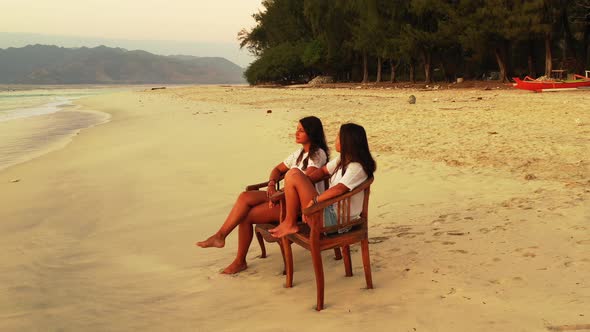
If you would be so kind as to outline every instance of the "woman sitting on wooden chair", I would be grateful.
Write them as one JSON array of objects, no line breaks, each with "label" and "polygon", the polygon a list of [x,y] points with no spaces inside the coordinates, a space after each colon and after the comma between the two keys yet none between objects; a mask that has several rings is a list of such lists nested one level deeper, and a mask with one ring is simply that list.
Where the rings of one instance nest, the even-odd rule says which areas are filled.
[{"label": "woman sitting on wooden chair", "polygon": [[[253,235],[253,224],[274,222],[279,220],[280,211],[278,206],[273,204],[269,199],[276,191],[276,184],[285,173],[291,169],[297,169],[303,175],[312,173],[325,165],[328,159],[329,153],[322,124],[319,118],[311,116],[303,118],[299,121],[295,135],[296,143],[301,144],[302,147],[290,155],[273,169],[270,174],[266,192],[257,190],[247,191],[241,193],[223,224],[218,231],[207,239],[196,244],[202,248],[215,247],[220,248],[224,247],[226,238],[235,227],[239,225],[238,249],[236,259],[221,272],[225,274],[233,274],[247,269],[246,257]],[[323,190],[323,183],[319,189]]]},{"label": "woman sitting on wooden chair", "polygon": [[[338,137],[335,142],[336,151],[341,153],[339,157],[331,161],[326,165],[308,176],[297,169],[292,169],[285,175],[285,187],[286,213],[283,223],[269,231],[274,237],[278,238],[298,232],[297,218],[301,210],[314,204],[340,195],[352,190],[372,175],[376,169],[376,164],[370,152],[365,130],[362,126],[351,123],[341,125]],[[364,194],[360,192],[351,198],[350,215],[352,219],[361,214]],[[337,217],[334,206],[324,209],[324,226],[331,226],[336,224]],[[330,175],[330,188],[320,195],[313,184],[326,175]]]}]

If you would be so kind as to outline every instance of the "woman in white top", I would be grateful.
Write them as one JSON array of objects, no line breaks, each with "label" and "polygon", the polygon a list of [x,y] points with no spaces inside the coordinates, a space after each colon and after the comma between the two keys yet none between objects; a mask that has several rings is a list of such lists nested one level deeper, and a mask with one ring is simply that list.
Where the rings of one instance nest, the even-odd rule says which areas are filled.
[{"label": "woman in white top", "polygon": [[295,135],[296,141],[302,147],[290,155],[271,171],[267,191],[246,191],[241,193],[223,224],[218,231],[207,239],[196,244],[202,248],[215,247],[220,248],[224,247],[226,238],[235,227],[239,225],[238,250],[237,255],[233,262],[221,272],[229,275],[247,269],[246,258],[247,252],[253,237],[253,224],[262,223],[268,223],[279,220],[280,211],[278,206],[273,204],[269,199],[276,191],[276,183],[282,175],[291,169],[298,169],[303,175],[310,174],[324,166],[328,159],[329,150],[327,146],[322,123],[317,117],[312,116],[303,118],[299,121]]},{"label": "woman in white top", "polygon": [[[301,210],[319,202],[338,196],[354,189],[369,177],[371,177],[376,169],[376,164],[370,152],[364,127],[350,123],[342,125],[335,143],[336,150],[341,156],[333,160],[323,167],[308,176],[296,169],[289,170],[285,177],[285,185],[284,189],[286,202],[286,215],[284,221],[278,226],[270,231],[273,236],[279,238],[298,231],[297,217]],[[352,219],[360,215],[362,208],[364,191],[354,195],[351,199],[351,207],[350,214]],[[330,188],[321,194],[317,192],[312,183],[324,177],[326,175],[330,175]],[[336,214],[332,205],[324,210],[324,226],[330,226],[336,224]]]}]

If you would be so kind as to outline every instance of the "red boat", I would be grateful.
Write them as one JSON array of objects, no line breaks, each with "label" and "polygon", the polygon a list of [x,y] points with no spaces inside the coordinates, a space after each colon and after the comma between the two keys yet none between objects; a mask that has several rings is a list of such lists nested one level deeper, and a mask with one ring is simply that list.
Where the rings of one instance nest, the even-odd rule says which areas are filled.
[{"label": "red boat", "polygon": [[528,76],[526,76],[524,80],[522,80],[516,77],[512,79],[517,83],[513,84],[515,88],[533,91],[537,92],[548,91],[579,90],[587,89],[590,90],[590,78],[575,74],[574,76],[574,80],[557,80],[553,79],[549,80],[535,80]]}]

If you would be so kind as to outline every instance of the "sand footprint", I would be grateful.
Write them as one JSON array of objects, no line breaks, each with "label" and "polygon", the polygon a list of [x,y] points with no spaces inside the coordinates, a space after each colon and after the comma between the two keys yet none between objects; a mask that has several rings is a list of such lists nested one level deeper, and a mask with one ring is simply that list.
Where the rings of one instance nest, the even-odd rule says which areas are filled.
[{"label": "sand footprint", "polygon": [[389,239],[391,237],[383,236],[381,237],[373,237],[369,238],[369,244],[376,244],[381,243]]},{"label": "sand footprint", "polygon": [[395,236],[402,238],[414,238],[417,236],[422,235],[425,233],[423,232],[401,232],[403,233],[399,233]]},{"label": "sand footprint", "polygon": [[455,250],[451,250],[449,251],[453,253],[468,254],[468,251],[467,250],[457,249]]}]

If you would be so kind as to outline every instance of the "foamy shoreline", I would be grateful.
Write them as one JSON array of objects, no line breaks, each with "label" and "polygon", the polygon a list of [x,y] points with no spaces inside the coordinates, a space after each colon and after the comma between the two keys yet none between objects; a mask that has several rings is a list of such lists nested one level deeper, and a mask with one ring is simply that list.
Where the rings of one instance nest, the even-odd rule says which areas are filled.
[{"label": "foamy shoreline", "polygon": [[[587,162],[590,94],[584,93],[532,94],[514,90],[488,91],[474,89],[447,91],[319,89],[262,89],[243,87],[193,87],[89,97],[79,102],[82,107],[112,114],[110,122],[82,132],[67,147],[0,171],[0,329],[11,331],[34,330],[220,330],[312,330],[335,331],[379,330],[390,325],[401,331],[544,331],[549,327],[588,323],[587,305],[590,301],[589,217],[590,179]],[[342,262],[332,260],[330,251],[324,254],[326,310],[315,313],[315,283],[309,254],[294,245],[295,277],[293,289],[283,289],[282,261],[276,245],[268,246],[268,259],[259,259],[260,250],[254,242],[247,257],[249,269],[233,277],[218,274],[235,256],[237,235],[232,233],[223,249],[197,249],[193,243],[215,232],[244,186],[267,178],[269,170],[297,147],[292,138],[298,118],[315,114],[323,120],[331,148],[340,123],[352,121],[365,125],[378,166],[371,194],[369,231],[374,290],[365,290],[359,247],[352,247],[353,278],[345,278]],[[407,104],[408,94],[416,95],[416,105]]]},{"label": "foamy shoreline", "polygon": [[[0,119],[0,171],[7,168],[33,159],[65,147],[81,131],[108,122],[110,118],[109,113],[81,109],[69,101],[54,102],[39,108],[30,108],[31,112],[16,112],[13,117]],[[69,108],[63,108],[66,104]]]}]

